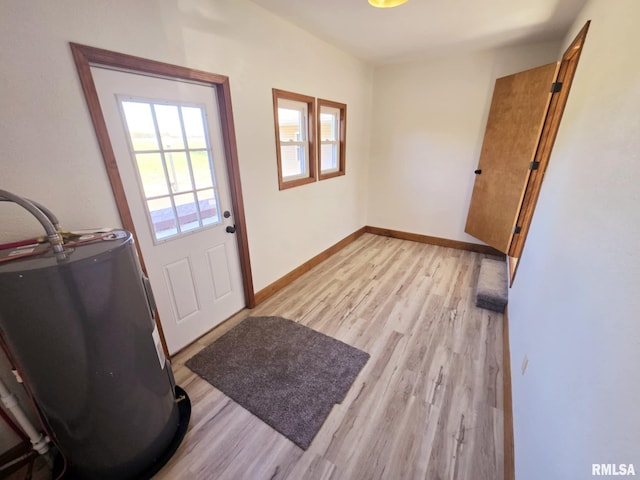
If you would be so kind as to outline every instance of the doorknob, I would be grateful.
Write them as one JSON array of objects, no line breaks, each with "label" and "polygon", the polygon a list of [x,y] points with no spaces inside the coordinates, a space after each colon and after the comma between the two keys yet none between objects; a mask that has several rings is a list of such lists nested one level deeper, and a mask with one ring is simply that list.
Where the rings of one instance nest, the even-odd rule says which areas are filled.
[{"label": "doorknob", "polygon": [[231,215],[230,210],[229,212],[228,210],[223,212],[223,217],[225,218],[229,218]]},{"label": "doorknob", "polygon": [[226,228],[226,232],[228,233],[232,233],[232,234],[236,232],[236,226],[234,225],[232,226],[227,226]]},{"label": "doorknob", "polygon": [[482,171],[481,169],[477,169],[473,172],[477,175],[479,175],[483,172]]}]

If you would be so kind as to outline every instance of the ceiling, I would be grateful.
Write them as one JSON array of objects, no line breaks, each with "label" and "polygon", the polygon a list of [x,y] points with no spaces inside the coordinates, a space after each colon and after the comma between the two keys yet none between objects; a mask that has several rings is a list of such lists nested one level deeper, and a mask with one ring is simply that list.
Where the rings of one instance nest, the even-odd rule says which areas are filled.
[{"label": "ceiling", "polygon": [[326,41],[355,56],[376,65],[421,59],[448,53],[477,50],[509,45],[556,39],[563,37],[587,0],[410,0],[404,5],[389,9],[372,8],[365,0],[251,0],[255,3]]}]

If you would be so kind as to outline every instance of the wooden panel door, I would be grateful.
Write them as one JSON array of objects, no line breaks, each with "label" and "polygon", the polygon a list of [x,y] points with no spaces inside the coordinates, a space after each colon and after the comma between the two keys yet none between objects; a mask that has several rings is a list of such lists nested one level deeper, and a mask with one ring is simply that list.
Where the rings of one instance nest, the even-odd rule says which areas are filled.
[{"label": "wooden panel door", "polygon": [[495,86],[469,210],[465,230],[469,234],[485,242],[502,252],[507,253],[513,235],[513,231],[536,150],[551,97],[551,86],[557,76],[558,62],[497,79]]},{"label": "wooden panel door", "polygon": [[230,182],[226,168],[218,96],[211,86],[97,67],[90,67],[127,200],[159,312],[169,354],[174,354],[246,306],[231,203]]}]

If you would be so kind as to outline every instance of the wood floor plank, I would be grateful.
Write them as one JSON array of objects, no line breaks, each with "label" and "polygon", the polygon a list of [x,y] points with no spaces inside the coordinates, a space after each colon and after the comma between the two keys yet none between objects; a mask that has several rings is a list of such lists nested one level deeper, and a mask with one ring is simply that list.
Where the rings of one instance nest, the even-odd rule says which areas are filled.
[{"label": "wood floor plank", "polygon": [[[182,447],[155,479],[227,479],[242,480],[297,479],[338,480],[402,479],[503,480],[502,315],[475,308],[473,297],[481,260],[486,255],[370,234],[365,234],[252,310],[244,310],[181,352],[173,360],[176,381],[189,393],[193,408],[192,420]],[[186,360],[248,316],[284,316],[370,353],[371,357],[357,378],[341,404],[335,406],[308,450],[303,451],[183,366]]]}]

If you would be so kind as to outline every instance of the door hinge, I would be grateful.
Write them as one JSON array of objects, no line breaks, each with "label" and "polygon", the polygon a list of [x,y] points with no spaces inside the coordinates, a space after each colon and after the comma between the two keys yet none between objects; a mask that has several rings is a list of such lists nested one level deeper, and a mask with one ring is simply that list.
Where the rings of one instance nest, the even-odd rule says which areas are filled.
[{"label": "door hinge", "polygon": [[532,170],[538,170],[539,166],[540,166],[540,162],[538,161],[531,161],[530,164],[529,169]]},{"label": "door hinge", "polygon": [[513,230],[513,234],[517,234],[521,233],[521,228],[523,227],[519,226],[515,226]]},{"label": "door hinge", "polygon": [[551,84],[551,88],[550,92],[553,93],[557,93],[561,91],[563,83],[561,82],[554,82]]}]

